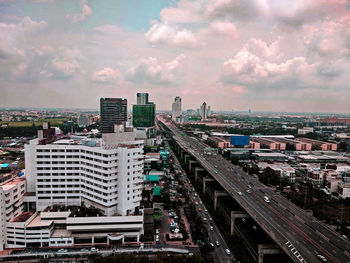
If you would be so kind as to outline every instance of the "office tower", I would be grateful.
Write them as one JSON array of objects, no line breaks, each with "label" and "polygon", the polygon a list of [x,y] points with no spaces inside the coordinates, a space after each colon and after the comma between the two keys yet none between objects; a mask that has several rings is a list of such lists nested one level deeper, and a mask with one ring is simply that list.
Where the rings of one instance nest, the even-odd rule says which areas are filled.
[{"label": "office tower", "polygon": [[104,133],[113,133],[114,131],[114,125],[116,124],[120,124],[127,121],[127,101],[126,99],[116,98],[101,98],[100,101],[100,105],[101,127],[101,132]]},{"label": "office tower", "polygon": [[133,126],[138,128],[141,127],[151,127],[155,125],[154,123],[155,119],[155,104],[152,102],[147,101],[149,97],[148,93],[137,93],[137,104],[133,106]]},{"label": "office tower", "polygon": [[182,122],[182,115],[181,102],[181,98],[178,96],[177,96],[172,104],[172,120],[175,122]]},{"label": "office tower", "polygon": [[94,207],[107,216],[118,215],[126,215],[139,207],[142,193],[143,158],[143,140],[135,140],[135,132],[120,125],[115,129],[119,132],[103,134],[102,138],[84,138],[72,136],[68,138],[61,139],[55,138],[54,142],[38,138],[25,145],[25,157],[27,188],[27,192],[35,193],[35,199],[37,211],[43,211],[47,206],[60,205],[68,206],[72,205]]},{"label": "office tower", "polygon": [[205,101],[200,107],[200,112],[201,120],[204,121],[207,119],[207,105]]},{"label": "office tower", "polygon": [[144,104],[148,104],[149,96],[149,94],[147,93],[137,93],[137,104],[139,105]]},{"label": "office tower", "polygon": [[208,117],[211,116],[211,106],[208,105],[207,108],[207,115]]}]

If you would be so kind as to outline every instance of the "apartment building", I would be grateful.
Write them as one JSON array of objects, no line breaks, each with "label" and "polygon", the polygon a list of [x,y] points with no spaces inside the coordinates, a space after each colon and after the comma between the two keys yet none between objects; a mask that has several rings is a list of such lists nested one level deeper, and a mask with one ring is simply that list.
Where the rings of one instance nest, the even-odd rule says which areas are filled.
[{"label": "apartment building", "polygon": [[0,175],[0,251],[3,250],[7,240],[6,233],[6,227],[8,223],[14,218],[23,212],[23,197],[25,193],[26,183],[25,179],[22,177],[18,177],[18,171],[13,171],[13,172],[5,174]]},{"label": "apartment building", "polygon": [[133,130],[127,130],[122,124],[114,129],[119,132],[104,134],[102,139],[92,139],[82,136],[72,136],[59,139],[52,139],[40,138],[32,140],[25,147],[25,159],[27,183],[27,192],[35,193],[36,211],[43,211],[47,206],[60,205],[69,206],[74,205],[79,206],[94,207],[100,210],[105,216],[120,215],[127,215],[134,212],[139,207],[141,198],[142,188],[143,162],[143,140],[135,140],[135,134]]}]

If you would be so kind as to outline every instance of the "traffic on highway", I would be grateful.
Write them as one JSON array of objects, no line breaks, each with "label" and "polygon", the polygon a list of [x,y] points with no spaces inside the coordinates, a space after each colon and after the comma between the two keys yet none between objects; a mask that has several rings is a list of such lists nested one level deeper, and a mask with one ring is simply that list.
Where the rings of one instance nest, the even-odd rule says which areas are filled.
[{"label": "traffic on highway", "polygon": [[174,125],[161,119],[161,120],[173,134],[173,138],[181,148],[196,159],[216,180],[242,207],[283,250],[295,262],[332,262],[341,263],[350,262],[349,252],[350,250],[350,243],[337,233],[333,231],[300,208],[258,181],[255,177],[249,176],[239,168],[215,153],[208,152],[208,146],[196,139],[185,134]]}]

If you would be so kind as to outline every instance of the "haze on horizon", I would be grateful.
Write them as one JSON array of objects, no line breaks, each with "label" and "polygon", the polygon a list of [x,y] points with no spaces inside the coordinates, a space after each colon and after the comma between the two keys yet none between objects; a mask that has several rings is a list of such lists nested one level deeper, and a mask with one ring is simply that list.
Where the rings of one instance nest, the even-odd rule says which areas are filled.
[{"label": "haze on horizon", "polygon": [[196,108],[205,100],[214,110],[241,110],[288,112],[349,112],[350,40],[350,0],[216,0],[116,1],[78,0],[74,1],[36,0],[20,1],[0,0],[0,106],[6,107],[98,108],[100,97],[127,97],[129,105],[136,103],[136,92],[148,92],[159,109],[170,109],[175,96],[182,96],[183,109]]}]

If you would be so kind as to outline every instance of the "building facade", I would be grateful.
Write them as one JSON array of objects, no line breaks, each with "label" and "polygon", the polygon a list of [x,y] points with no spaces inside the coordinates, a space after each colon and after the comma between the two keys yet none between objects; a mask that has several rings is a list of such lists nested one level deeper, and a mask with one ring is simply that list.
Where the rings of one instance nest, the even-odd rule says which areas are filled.
[{"label": "building facade", "polygon": [[36,207],[37,211],[42,211],[47,207],[57,204],[66,206],[71,205],[94,207],[98,209],[105,215],[127,215],[135,211],[140,204],[142,189],[143,159],[143,141],[135,141],[133,131],[123,132],[104,134],[103,139],[89,139],[78,136],[47,142],[37,139],[31,140],[29,144],[25,144],[25,158],[27,181],[27,192],[35,193]]},{"label": "building facade", "polygon": [[117,124],[122,124],[122,123],[127,121],[127,101],[126,99],[116,98],[101,98],[100,101],[100,106],[101,128],[101,132],[104,133],[113,133],[114,131],[114,125]]},{"label": "building facade", "polygon": [[155,126],[155,105],[153,102],[149,102],[149,94],[147,93],[137,93],[137,104],[133,106],[133,112],[132,116],[133,122],[133,126],[137,128],[144,128],[151,127]]},{"label": "building facade", "polygon": [[149,103],[149,94],[147,93],[137,93],[137,103],[138,105],[147,104]]},{"label": "building facade", "polygon": [[17,176],[18,172],[14,171],[8,174],[4,174],[0,176],[0,251],[3,250],[7,240],[6,229],[9,222],[14,218],[23,212],[23,197],[25,193],[26,183],[25,179]]},{"label": "building facade", "polygon": [[177,96],[172,104],[172,120],[175,122],[181,122],[182,114],[182,110],[181,97]]},{"label": "building facade", "polygon": [[151,103],[147,104],[143,104],[143,105],[136,104],[138,105],[133,105],[133,126],[138,128],[139,127],[151,127],[155,125],[155,104]]},{"label": "building facade", "polygon": [[200,107],[200,113],[201,119],[202,121],[206,121],[207,117],[207,105],[205,101]]}]

